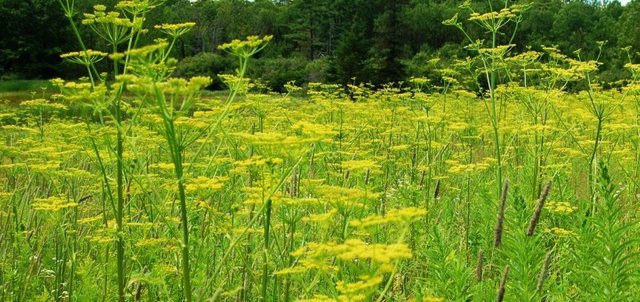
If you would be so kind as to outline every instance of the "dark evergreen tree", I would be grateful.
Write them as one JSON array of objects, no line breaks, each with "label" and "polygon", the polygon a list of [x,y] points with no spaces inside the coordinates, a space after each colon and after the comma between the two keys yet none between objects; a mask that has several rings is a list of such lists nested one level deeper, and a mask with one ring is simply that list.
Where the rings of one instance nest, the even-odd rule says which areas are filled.
[{"label": "dark evergreen tree", "polygon": [[14,74],[30,78],[48,78],[59,75],[61,66],[59,54],[73,49],[74,39],[67,25],[67,21],[62,12],[56,0],[0,0],[0,28],[2,32],[0,38],[0,74]]},{"label": "dark evergreen tree", "polygon": [[[424,68],[419,66],[434,57],[439,57],[443,66],[458,57],[469,55],[463,46],[469,43],[459,30],[441,23],[458,12],[460,20],[468,18],[468,12],[462,12],[459,8],[461,1],[447,0],[199,0],[167,0],[163,9],[156,11],[148,16],[148,24],[194,21],[198,25],[187,35],[182,37],[174,55],[180,57],[196,56],[200,53],[218,53],[217,46],[233,39],[241,39],[249,35],[274,35],[274,40],[258,60],[257,65],[261,66],[254,76],[275,77],[277,81],[262,80],[272,83],[281,83],[289,80],[309,80],[308,74],[313,73],[313,79],[331,80],[338,83],[369,82],[377,85],[404,80]],[[531,47],[541,51],[541,45],[557,45],[563,53],[570,55],[579,48],[584,59],[595,59],[599,52],[597,41],[607,41],[599,58],[606,64],[601,66],[602,79],[613,80],[625,77],[623,65],[628,61],[621,47],[633,46],[632,54],[640,50],[640,35],[636,29],[640,21],[640,1],[634,0],[624,7],[617,1],[520,0],[507,2],[530,5],[513,41],[516,53]],[[69,75],[69,64],[62,63],[58,54],[79,49],[56,0],[0,0],[0,26],[3,30],[0,40],[0,72],[28,78],[44,78]],[[77,0],[78,12],[91,12],[94,4],[102,3],[111,9],[119,0]],[[500,0],[470,2],[479,13],[500,9],[506,3]],[[102,51],[101,44],[86,26],[78,26],[87,43]],[[469,26],[468,31],[471,37],[480,37],[485,34],[479,26]],[[151,30],[144,38],[149,41],[161,35]],[[512,36],[498,36],[500,44],[508,43]],[[221,60],[184,60],[190,64],[201,61],[217,63]],[[205,70],[221,70],[225,66],[208,66]],[[75,21],[79,24],[83,15],[78,14]],[[293,66],[301,70],[292,73]]]},{"label": "dark evergreen tree", "polygon": [[404,78],[405,74],[403,69],[402,60],[406,58],[408,51],[407,45],[402,41],[409,35],[408,27],[401,18],[402,12],[408,1],[401,0],[395,1],[382,1],[380,12],[374,20],[374,28],[372,40],[372,46],[369,50],[369,57],[366,67],[371,74],[371,82],[378,84],[382,84],[397,81]]}]

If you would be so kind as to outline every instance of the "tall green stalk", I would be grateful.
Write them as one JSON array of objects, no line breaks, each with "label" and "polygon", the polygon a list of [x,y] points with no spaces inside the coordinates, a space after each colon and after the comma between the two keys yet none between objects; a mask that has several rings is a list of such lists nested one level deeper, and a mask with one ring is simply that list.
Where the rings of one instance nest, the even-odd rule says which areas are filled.
[{"label": "tall green stalk", "polygon": [[[499,122],[499,118],[497,110],[497,101],[495,95],[496,76],[495,67],[496,65],[494,56],[492,56],[491,68],[489,86],[491,100],[492,110],[492,123],[494,135],[495,153],[496,158],[497,162],[497,168],[496,172],[497,176],[497,190],[498,194],[500,194],[503,181],[502,177],[502,169],[501,150],[500,141]],[[497,30],[492,32],[492,49],[496,50],[496,40]]]},{"label": "tall green stalk", "polygon": [[[597,185],[598,166],[596,165],[597,155],[601,139],[602,139],[602,132],[604,123],[607,116],[605,104],[598,104],[595,98],[595,94],[592,83],[590,72],[596,70],[597,66],[591,68],[594,69],[585,69],[584,74],[588,87],[587,91],[592,112],[597,119],[596,131],[594,139],[594,144],[589,159],[589,188],[591,204],[591,214],[596,210],[596,191],[598,184]],[[596,63],[598,61],[602,52],[602,47],[604,43],[599,43],[599,53],[596,59]],[[577,59],[581,59],[579,55]]]},{"label": "tall green stalk", "polygon": [[191,274],[190,264],[189,241],[189,229],[187,208],[185,188],[183,163],[182,148],[176,137],[176,131],[173,117],[167,108],[164,95],[154,82],[155,100],[156,100],[163,118],[165,134],[164,134],[168,144],[176,178],[178,187],[178,197],[180,204],[180,216],[182,236],[181,254],[183,293],[185,301],[192,302],[192,291],[190,274]]},{"label": "tall green stalk", "polygon": [[117,269],[118,275],[117,279],[118,287],[118,302],[125,302],[125,277],[124,232],[123,227],[124,205],[124,196],[123,192],[124,188],[123,151],[123,134],[120,125],[122,118],[121,110],[119,101],[117,101],[115,105],[115,117],[117,125],[118,125],[116,143],[116,156],[117,160],[116,167],[116,172],[117,176],[116,183],[117,197],[116,222],[117,242],[116,246],[117,250]]},{"label": "tall green stalk", "polygon": [[270,236],[271,210],[272,212],[272,200],[268,199],[266,202],[265,216],[264,229],[264,251],[263,259],[264,263],[263,266],[262,287],[261,292],[263,301],[267,301],[267,293],[269,273],[269,266],[268,262],[269,258]]}]

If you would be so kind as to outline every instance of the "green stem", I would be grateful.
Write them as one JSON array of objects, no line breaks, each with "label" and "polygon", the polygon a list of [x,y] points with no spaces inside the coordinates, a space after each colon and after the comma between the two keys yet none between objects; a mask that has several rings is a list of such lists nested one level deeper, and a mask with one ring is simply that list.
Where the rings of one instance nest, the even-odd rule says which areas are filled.
[{"label": "green stem", "polygon": [[[538,178],[540,166],[539,167],[540,159],[540,153],[541,151],[539,147],[539,137],[538,132],[534,132],[534,158],[532,178],[532,184],[531,188],[532,192],[531,200],[535,200],[538,192]],[[534,119],[534,125],[537,125],[537,115]]]},{"label": "green stem", "polygon": [[262,300],[267,302],[267,291],[269,274],[268,261],[268,255],[270,239],[270,226],[272,206],[272,200],[269,198],[266,203],[264,229],[264,258],[262,282]]},{"label": "green stem", "polygon": [[[126,280],[125,271],[124,238],[123,227],[124,205],[124,168],[123,147],[124,135],[121,123],[122,123],[122,119],[121,102],[120,98],[122,90],[122,87],[116,95],[113,103],[115,111],[115,120],[117,128],[117,140],[116,144],[117,160],[117,203],[116,224],[118,241],[117,242],[117,268],[118,274],[117,278],[118,288],[118,301],[123,302],[125,301],[125,284]],[[118,65],[117,61],[114,61],[114,76],[118,74]],[[113,44],[114,53],[117,52],[117,45]]]},{"label": "green stem", "polygon": [[[491,73],[489,85],[491,101],[492,105],[492,121],[494,136],[495,150],[497,162],[497,193],[499,197],[502,189],[503,178],[502,180],[502,172],[501,149],[500,145],[499,120],[497,110],[495,94],[496,74],[494,69],[496,65],[495,62],[495,58],[492,58],[491,67]],[[496,31],[492,31],[492,49],[496,49]]]},{"label": "green stem", "polygon": [[183,281],[185,301],[190,302],[192,301],[192,293],[190,276],[189,249],[189,240],[188,221],[186,201],[184,181],[182,179],[182,160],[180,155],[177,156],[180,161],[176,160],[176,177],[180,179],[178,183],[181,208],[181,219],[183,240],[182,253],[183,277]]},{"label": "green stem", "polygon": [[601,137],[603,122],[602,118],[598,117],[598,121],[594,145],[590,158],[589,163],[589,167],[590,199],[592,202],[592,211],[596,210],[595,209],[595,190],[597,185],[595,180],[597,171],[597,168],[594,166],[598,148]]},{"label": "green stem", "polygon": [[597,185],[596,180],[597,171],[597,167],[595,164],[599,142],[601,139],[602,130],[605,117],[605,111],[603,105],[598,106],[595,101],[593,88],[591,82],[589,72],[586,73],[586,78],[588,86],[588,94],[592,109],[598,120],[594,144],[589,161],[589,177],[590,199],[592,204],[591,213],[595,210],[595,193]]},{"label": "green stem", "polygon": [[115,102],[115,115],[117,126],[117,140],[116,144],[117,162],[117,180],[116,191],[117,189],[116,230],[118,239],[116,244],[117,252],[117,272],[118,294],[118,302],[125,302],[125,268],[124,245],[123,220],[124,203],[123,184],[124,177],[123,166],[123,136],[122,129],[120,126],[122,116],[121,115],[120,102]]},{"label": "green stem", "polygon": [[183,292],[185,301],[192,302],[192,291],[190,275],[189,237],[188,215],[187,210],[186,197],[184,181],[184,173],[182,153],[182,149],[177,139],[173,118],[166,107],[164,96],[158,87],[154,84],[155,97],[164,121],[165,127],[165,134],[169,147],[174,166],[175,176],[178,182],[178,196],[180,204],[180,214],[182,234],[182,270]]},{"label": "green stem", "polygon": [[192,292],[190,276],[189,236],[188,218],[184,180],[183,163],[182,154],[175,136],[175,130],[172,119],[171,121],[166,121],[166,125],[170,127],[167,130],[167,137],[172,148],[172,155],[174,163],[176,180],[178,180],[178,191],[180,203],[180,210],[183,245],[182,246],[182,260],[183,282],[183,288],[185,299],[188,302],[192,301]]},{"label": "green stem", "polygon": [[[289,255],[288,267],[291,267],[293,264],[295,259],[291,254],[293,251],[293,249],[295,241],[295,235],[296,223],[297,222],[293,221],[290,226],[290,241],[288,253]],[[287,276],[285,280],[284,299],[285,302],[291,301],[290,300],[290,291],[292,279],[290,276]]]}]

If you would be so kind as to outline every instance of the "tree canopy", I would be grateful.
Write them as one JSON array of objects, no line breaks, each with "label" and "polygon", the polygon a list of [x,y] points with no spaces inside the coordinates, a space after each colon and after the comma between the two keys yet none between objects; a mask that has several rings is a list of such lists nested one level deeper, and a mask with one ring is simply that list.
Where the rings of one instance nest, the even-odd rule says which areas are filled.
[{"label": "tree canopy", "polygon": [[[459,30],[441,23],[457,13],[460,1],[443,0],[208,0],[167,0],[163,9],[147,17],[151,24],[167,23],[189,20],[197,23],[196,28],[181,40],[175,55],[183,60],[178,67],[178,75],[188,76],[197,73],[217,73],[233,68],[233,64],[220,56],[217,46],[227,41],[252,35],[274,35],[274,41],[255,63],[251,75],[277,90],[286,82],[322,81],[339,83],[366,82],[376,85],[407,80],[411,76],[429,76],[428,60],[437,57],[446,62],[469,55],[464,48],[467,42]],[[622,48],[630,46],[635,50],[640,49],[640,39],[637,27],[640,21],[640,1],[634,0],[624,6],[617,1],[603,1],[530,0],[516,2],[528,5],[513,41],[516,51],[555,45],[564,53],[570,54],[580,49],[583,56],[595,58],[599,52],[597,41],[607,41],[599,59],[604,63],[600,70],[601,78],[608,80],[618,80],[627,76],[622,67],[628,58]],[[4,77],[30,78],[75,77],[75,67],[65,64],[59,57],[60,53],[78,49],[56,0],[0,0],[0,28],[5,29],[0,41],[0,71]],[[470,2],[478,12],[505,5],[503,1],[477,1]],[[116,1],[103,1],[87,0],[80,3],[85,11],[90,11],[93,4],[102,3],[112,6]],[[469,28],[479,35],[483,35],[480,28]],[[80,24],[82,16],[78,15],[76,21]],[[498,37],[505,40],[511,37]],[[157,37],[147,36],[149,40]]]}]

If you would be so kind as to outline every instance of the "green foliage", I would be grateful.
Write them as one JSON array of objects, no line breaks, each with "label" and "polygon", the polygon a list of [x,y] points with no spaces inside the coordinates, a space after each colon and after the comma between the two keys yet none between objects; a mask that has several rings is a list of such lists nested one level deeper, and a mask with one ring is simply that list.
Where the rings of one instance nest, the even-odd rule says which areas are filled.
[{"label": "green foliage", "polygon": [[[198,1],[172,0],[147,15],[147,24],[154,25],[188,19],[197,23],[193,30],[179,39],[172,54],[179,59],[196,56],[202,53],[215,53],[217,46],[227,41],[252,35],[274,35],[274,44],[261,55],[266,60],[295,57],[302,57],[310,61],[321,59],[334,61],[323,78],[338,83],[369,82],[378,86],[390,82],[406,81],[413,76],[425,76],[420,71],[419,57],[439,57],[445,60],[467,57],[470,53],[462,47],[467,43],[462,33],[440,22],[456,14],[460,3],[453,1],[408,0],[398,1],[352,1],[336,0],[286,1],[202,0]],[[580,48],[584,58],[594,58],[600,53],[595,41],[608,41],[600,54],[603,62],[599,82],[628,79],[623,69],[626,59],[620,49],[629,45],[640,50],[636,31],[638,4],[633,2],[623,6],[616,1],[608,1],[605,6],[598,1],[575,1],[543,0],[539,1],[516,1],[515,3],[528,5],[513,41],[515,51],[524,51],[530,47],[540,52],[542,46],[558,45],[560,52],[569,53]],[[56,54],[73,49],[73,40],[68,38],[71,30],[61,14],[53,9],[57,0],[29,1],[6,0],[0,10],[5,17],[0,21],[0,25],[9,30],[0,41],[0,71],[27,78],[62,77],[77,77],[78,71],[60,62]],[[501,1],[472,1],[469,6],[479,12],[504,5]],[[80,36],[94,44],[96,49],[104,51],[109,46],[91,37],[90,31],[80,28]],[[76,3],[82,11],[89,11],[99,0],[89,0]],[[150,43],[161,35],[151,32],[140,37],[141,43]],[[484,34],[481,28],[469,28],[469,36],[478,37]],[[508,35],[498,35],[497,44],[506,44],[513,38]],[[504,31],[513,32],[515,24],[508,24]],[[291,72],[281,67],[274,74]],[[469,12],[461,12],[460,19],[467,18]],[[221,89],[220,85],[214,83],[211,89]],[[405,69],[403,63],[413,59]],[[112,6],[116,1],[110,1],[104,3]],[[274,89],[283,90],[278,83]],[[576,91],[586,87],[576,86]],[[35,32],[29,28],[41,28]],[[49,40],[50,36],[61,37]]]},{"label": "green foliage", "polygon": [[0,4],[0,28],[2,28],[2,36],[0,40],[0,75],[13,74],[21,77],[45,79],[59,75],[61,70],[59,54],[72,48],[73,40],[69,39],[72,35],[64,16],[58,8],[56,0],[31,1],[15,0],[3,0]]},{"label": "green foliage", "polygon": [[[637,218],[628,210],[630,205],[622,198],[624,187],[618,187],[612,179],[607,165],[601,161],[597,184],[598,186],[596,204],[593,211],[585,217],[586,221],[581,230],[580,236],[582,240],[574,254],[573,263],[592,263],[590,267],[577,270],[576,281],[584,285],[582,294],[592,296],[594,301],[616,301],[633,300],[635,285],[638,279],[637,273],[640,268],[640,255],[637,250],[640,242],[637,237],[636,229],[638,224]],[[588,287],[585,280],[589,280]]]},{"label": "green foliage", "polygon": [[333,76],[332,80],[340,83],[359,82],[367,82],[370,78],[365,69],[365,61],[368,42],[364,33],[366,28],[358,23],[353,23],[350,29],[344,33],[338,43],[332,65],[332,69],[330,71]]},{"label": "green foliage", "polygon": [[327,83],[330,76],[329,71],[331,67],[331,61],[325,57],[321,59],[317,59],[312,61],[308,63],[305,69],[307,74],[307,78],[308,82],[321,83]]},{"label": "green foliage", "polygon": [[299,57],[293,57],[289,58],[264,58],[255,61],[249,71],[249,74],[252,78],[257,79],[262,83],[266,84],[271,90],[279,92],[284,92],[284,85],[292,81],[296,83],[303,83],[307,82],[308,75],[306,69],[308,62],[306,59]]},{"label": "green foliage", "polygon": [[0,92],[38,92],[43,89],[47,89],[52,87],[50,82],[47,80],[12,80],[9,79],[5,80],[0,80]]},{"label": "green foliage", "polygon": [[180,61],[176,67],[174,75],[178,77],[190,78],[196,76],[206,76],[210,77],[214,80],[208,88],[211,89],[218,90],[226,88],[226,87],[221,78],[218,77],[219,74],[224,74],[232,72],[236,67],[235,62],[232,58],[215,53],[200,53],[190,57],[188,57]]}]

